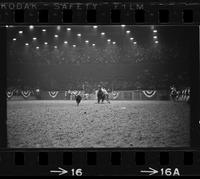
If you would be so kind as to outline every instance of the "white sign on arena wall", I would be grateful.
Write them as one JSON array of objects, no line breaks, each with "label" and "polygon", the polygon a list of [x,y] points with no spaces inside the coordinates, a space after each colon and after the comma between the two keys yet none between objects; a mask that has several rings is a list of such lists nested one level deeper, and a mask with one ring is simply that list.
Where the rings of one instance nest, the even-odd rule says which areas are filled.
[{"label": "white sign on arena wall", "polygon": [[58,95],[58,91],[48,91],[49,95],[53,98],[54,98]]},{"label": "white sign on arena wall", "polygon": [[23,91],[25,90],[21,91],[21,93],[24,98],[28,98],[31,94],[31,91],[29,90]]},{"label": "white sign on arena wall", "polygon": [[148,98],[149,98],[153,97],[156,93],[158,91],[154,90],[144,90],[142,91],[144,95]]}]

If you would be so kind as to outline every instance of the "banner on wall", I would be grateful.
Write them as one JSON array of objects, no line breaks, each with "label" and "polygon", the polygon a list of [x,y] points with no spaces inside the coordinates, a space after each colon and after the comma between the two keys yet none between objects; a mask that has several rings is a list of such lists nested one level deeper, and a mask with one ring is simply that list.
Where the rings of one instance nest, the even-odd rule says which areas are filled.
[{"label": "banner on wall", "polygon": [[50,97],[51,96],[52,98],[56,98],[58,94],[58,91],[48,91]]},{"label": "banner on wall", "polygon": [[15,90],[8,90],[7,92],[7,96],[8,98],[12,98],[13,95]]},{"label": "banner on wall", "polygon": [[148,98],[152,98],[156,93],[158,91],[154,90],[144,90],[142,91],[144,95]]},{"label": "banner on wall", "polygon": [[114,91],[112,93],[112,97],[113,99],[117,99],[119,95],[120,92]]},{"label": "banner on wall", "polygon": [[24,98],[28,98],[31,94],[31,91],[29,90],[23,91],[25,90],[21,91],[21,93]]}]

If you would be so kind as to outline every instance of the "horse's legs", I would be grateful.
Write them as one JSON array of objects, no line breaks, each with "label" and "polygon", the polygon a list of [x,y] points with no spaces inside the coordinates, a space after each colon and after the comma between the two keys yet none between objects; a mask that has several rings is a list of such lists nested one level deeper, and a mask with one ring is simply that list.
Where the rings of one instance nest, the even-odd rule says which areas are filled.
[{"label": "horse's legs", "polygon": [[102,98],[102,103],[103,103],[105,99],[105,95],[103,95]]},{"label": "horse's legs", "polygon": [[101,98],[99,96],[98,99],[98,105],[100,102]]}]

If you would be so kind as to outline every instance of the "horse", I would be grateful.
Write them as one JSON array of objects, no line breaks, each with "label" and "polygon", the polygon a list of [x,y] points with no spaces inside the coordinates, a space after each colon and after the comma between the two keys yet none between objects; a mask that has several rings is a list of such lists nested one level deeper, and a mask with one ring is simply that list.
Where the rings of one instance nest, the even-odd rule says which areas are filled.
[{"label": "horse", "polygon": [[106,97],[101,88],[100,88],[97,93],[98,105],[100,102],[101,100],[102,102],[103,103]]}]

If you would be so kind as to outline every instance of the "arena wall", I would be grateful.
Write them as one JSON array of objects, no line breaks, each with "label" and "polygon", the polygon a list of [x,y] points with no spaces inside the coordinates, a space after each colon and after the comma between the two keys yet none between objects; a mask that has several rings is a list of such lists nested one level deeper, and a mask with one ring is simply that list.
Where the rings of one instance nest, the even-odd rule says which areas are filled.
[{"label": "arena wall", "polygon": [[[42,91],[42,90],[38,92],[33,91],[24,93],[23,92],[17,93],[19,94],[13,93],[15,92],[11,90],[7,92],[7,99],[10,100],[74,100],[74,98],[76,93],[75,89],[74,91]],[[112,100],[170,100],[170,92],[166,90],[132,90],[130,91],[114,91],[110,93],[109,94],[109,98]],[[89,94],[85,93],[82,93],[83,99],[86,100],[96,100],[98,96],[94,93]],[[23,95],[26,94],[28,95]]]}]

